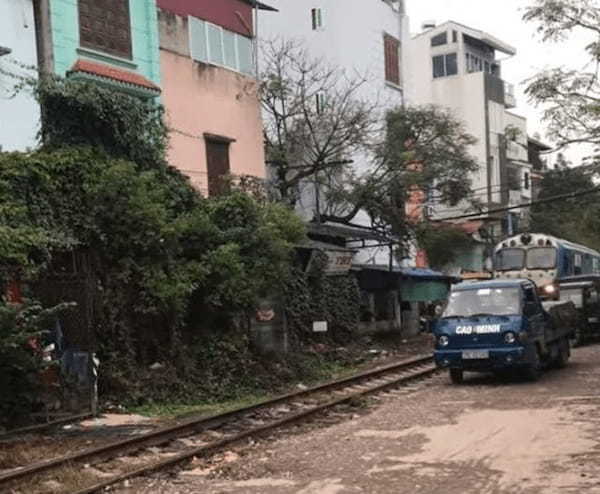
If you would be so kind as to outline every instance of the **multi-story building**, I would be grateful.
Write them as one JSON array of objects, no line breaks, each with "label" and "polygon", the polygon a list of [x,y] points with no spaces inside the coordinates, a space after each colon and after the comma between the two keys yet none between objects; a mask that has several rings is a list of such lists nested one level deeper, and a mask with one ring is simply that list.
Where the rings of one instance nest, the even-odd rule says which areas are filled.
[{"label": "multi-story building", "polygon": [[22,91],[15,95],[14,90],[18,80],[14,76],[32,76],[31,72],[24,67],[37,67],[36,29],[33,0],[0,0],[0,150],[9,151],[22,151],[35,146],[40,114],[39,108],[32,94],[28,92]]},{"label": "multi-story building", "polygon": [[[516,55],[516,49],[488,33],[450,21],[438,26],[431,24],[425,25],[423,31],[411,39],[407,57],[408,75],[407,86],[409,99],[416,104],[433,104],[448,108],[464,125],[466,131],[477,139],[470,152],[479,164],[479,168],[472,176],[473,199],[486,208],[495,209],[528,201],[531,197],[531,165],[528,160],[527,120],[510,111],[517,106],[513,86],[502,79],[502,60]],[[516,229],[526,218],[520,212],[490,215],[485,214],[473,219],[463,228],[480,232],[490,242]],[[466,202],[452,209],[439,204],[430,204],[428,210],[433,220],[459,216],[468,211],[470,204]],[[472,255],[465,254],[462,258],[470,260],[461,268],[480,272],[485,267],[480,248],[476,248]]]},{"label": "multi-story building", "polygon": [[206,195],[218,193],[224,175],[249,175],[264,178],[265,170],[262,125],[255,61],[255,9],[273,10],[265,4],[251,0],[158,0],[160,41],[160,56],[163,79],[163,97],[170,134],[169,162],[191,177],[192,182]]},{"label": "multi-story building", "polygon": [[[404,49],[409,39],[408,19],[403,0],[320,0],[313,2],[298,0],[271,0],[271,4],[279,11],[276,15],[266,12],[260,15],[261,38],[265,40],[281,39],[298,41],[312,59],[319,59],[350,74],[365,78],[366,82],[356,94],[357,97],[378,103],[383,118],[385,110],[401,106],[404,102]],[[300,214],[309,221],[318,216],[315,212],[319,204],[310,179],[302,191],[298,207]],[[386,248],[376,252],[364,248],[356,258],[389,264],[390,250]],[[358,174],[365,173],[370,165],[369,154],[357,153],[343,158],[350,160]],[[361,212],[354,222],[363,226],[370,226],[370,218]]]}]

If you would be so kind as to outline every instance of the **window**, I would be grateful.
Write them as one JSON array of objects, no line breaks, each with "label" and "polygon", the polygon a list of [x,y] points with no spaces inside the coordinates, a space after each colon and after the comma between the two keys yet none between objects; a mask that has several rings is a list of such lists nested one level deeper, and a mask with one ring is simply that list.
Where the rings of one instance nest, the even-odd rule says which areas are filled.
[{"label": "window", "polygon": [[543,247],[537,248],[538,247],[530,249],[527,253],[527,269],[550,269],[554,268],[556,264],[557,252],[555,248],[551,247]]},{"label": "window", "polygon": [[447,305],[442,315],[442,319],[456,317],[470,317],[478,315],[507,315],[518,314],[521,308],[520,291],[518,288],[510,287],[506,288],[469,289],[461,290],[457,290],[450,293]]},{"label": "window", "polygon": [[78,0],[80,45],[84,48],[88,48],[128,59],[132,59],[131,27],[130,23],[129,0]]},{"label": "window", "polygon": [[219,65],[224,65],[223,43],[222,40],[222,29],[218,26],[211,24],[207,24],[208,38],[208,46],[209,62]]},{"label": "window", "polygon": [[447,76],[456,75],[458,72],[457,53],[451,53],[451,54],[436,56],[433,57],[433,77],[438,78]]},{"label": "window", "polygon": [[231,139],[221,138],[217,136],[205,136],[207,166],[208,192],[209,196],[213,196],[223,194],[227,188],[226,178],[230,173],[229,150]]},{"label": "window", "polygon": [[322,9],[320,8],[314,8],[311,11],[312,30],[317,30],[322,29],[323,25]]},{"label": "window", "polygon": [[466,53],[466,62],[467,72],[470,73],[479,72],[483,71],[487,73],[499,76],[499,65],[489,60],[485,60],[479,56],[470,53]]},{"label": "window", "polygon": [[387,81],[396,85],[400,85],[400,44],[399,40],[385,33],[384,38],[385,71],[386,82]]},{"label": "window", "polygon": [[525,172],[524,175],[523,184],[524,182],[524,188],[525,190],[529,190],[530,188],[530,174],[527,172]]},{"label": "window", "polygon": [[254,69],[253,43],[251,39],[224,29],[218,26],[193,17],[189,17],[190,52],[192,59],[200,62],[213,64],[225,67],[252,76]]},{"label": "window", "polygon": [[514,249],[503,249],[497,252],[495,258],[494,267],[496,271],[505,271],[520,270],[524,267],[525,259],[525,250],[516,248]]},{"label": "window", "polygon": [[447,44],[447,32],[443,32],[431,38],[431,46],[433,47],[445,45]]},{"label": "window", "polygon": [[453,43],[457,43],[458,41],[458,34],[456,30],[453,30],[452,39]]},{"label": "window", "polygon": [[326,98],[324,93],[317,93],[316,96],[316,114],[321,115],[324,111],[325,110]]}]

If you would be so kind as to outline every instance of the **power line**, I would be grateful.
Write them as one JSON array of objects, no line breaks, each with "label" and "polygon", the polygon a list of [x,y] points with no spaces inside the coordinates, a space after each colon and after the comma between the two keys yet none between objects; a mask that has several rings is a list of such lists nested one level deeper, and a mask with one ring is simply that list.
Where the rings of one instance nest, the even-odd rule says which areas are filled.
[{"label": "power line", "polygon": [[501,208],[491,209],[477,213],[471,213],[452,217],[440,218],[433,221],[440,222],[464,219],[484,216],[489,214],[505,212],[513,210],[531,207],[540,204],[544,204],[564,200],[571,199],[600,192],[600,187],[595,187],[595,188],[554,196],[513,206],[510,206]]}]

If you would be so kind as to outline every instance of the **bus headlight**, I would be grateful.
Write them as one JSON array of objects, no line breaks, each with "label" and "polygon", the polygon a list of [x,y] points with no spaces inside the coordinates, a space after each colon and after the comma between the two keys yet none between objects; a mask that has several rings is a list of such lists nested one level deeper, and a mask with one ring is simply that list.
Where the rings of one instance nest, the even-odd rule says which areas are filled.
[{"label": "bus headlight", "polygon": [[438,343],[440,347],[444,347],[448,346],[449,342],[449,337],[445,335],[443,335],[438,338]]},{"label": "bus headlight", "polygon": [[516,337],[515,333],[511,332],[508,332],[504,335],[504,339],[505,343],[510,344],[511,344],[515,343],[516,339]]}]

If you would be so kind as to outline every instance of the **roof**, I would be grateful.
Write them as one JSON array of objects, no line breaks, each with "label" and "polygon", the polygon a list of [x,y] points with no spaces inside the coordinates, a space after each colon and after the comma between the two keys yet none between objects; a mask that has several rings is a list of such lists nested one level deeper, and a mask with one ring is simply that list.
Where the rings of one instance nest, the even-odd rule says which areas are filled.
[{"label": "roof", "polygon": [[368,270],[384,272],[399,276],[401,278],[415,279],[421,281],[448,281],[452,282],[460,280],[458,278],[426,268],[401,268],[397,266],[393,266],[391,271],[389,265],[361,264],[354,264],[352,269],[359,270]]},{"label": "roof", "polygon": [[126,85],[145,89],[157,94],[161,92],[160,87],[140,74],[112,66],[102,63],[84,59],[78,59],[67,74],[85,73],[99,78],[122,83]]},{"label": "roof", "polygon": [[542,150],[547,151],[554,149],[549,145],[544,143],[537,139],[530,136],[528,138],[528,143],[533,144]]},{"label": "roof", "polygon": [[415,36],[415,38],[436,31],[442,31],[442,27],[456,26],[464,33],[488,45],[496,50],[511,56],[516,55],[517,51],[514,47],[504,42],[490,34],[480,30],[475,29],[460,23],[453,21],[447,21],[435,28],[422,32]]},{"label": "roof", "polygon": [[309,234],[326,236],[339,237],[347,239],[370,240],[389,242],[390,239],[377,232],[367,228],[360,228],[342,225],[327,223],[313,223],[311,222],[306,224],[307,228]]},{"label": "roof", "polygon": [[243,2],[251,5],[254,7],[256,7],[261,10],[270,11],[274,11],[276,12],[279,11],[275,8],[271,6],[265,4],[257,0],[242,0]]},{"label": "roof", "polygon": [[311,249],[317,249],[327,251],[332,251],[353,253],[357,251],[356,250],[334,244],[329,243],[310,240],[307,241],[299,245],[300,248]]},{"label": "roof", "polygon": [[531,280],[523,279],[497,279],[495,280],[491,280],[472,282],[463,282],[458,284],[453,287],[453,290],[458,291],[467,290],[484,289],[507,288],[515,287],[519,286],[524,283],[531,283]]}]

